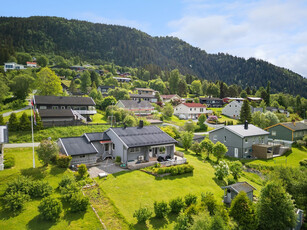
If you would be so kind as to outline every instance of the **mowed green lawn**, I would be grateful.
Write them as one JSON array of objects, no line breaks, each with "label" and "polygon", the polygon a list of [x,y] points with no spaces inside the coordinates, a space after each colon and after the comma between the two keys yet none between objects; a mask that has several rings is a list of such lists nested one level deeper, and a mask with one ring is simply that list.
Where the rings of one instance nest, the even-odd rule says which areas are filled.
[{"label": "mowed green lawn", "polygon": [[[226,184],[224,182],[216,180],[213,167],[209,162],[204,162],[201,158],[191,154],[186,154],[185,156],[188,160],[189,164],[193,165],[195,169],[193,173],[176,176],[169,176],[161,178],[157,178],[153,176],[138,170],[132,171],[126,171],[111,175],[106,179],[97,180],[101,187],[126,219],[130,224],[135,224],[136,220],[133,216],[134,211],[140,207],[147,206],[153,210],[153,205],[154,201],[159,201],[163,200],[168,201],[177,197],[183,197],[189,193],[196,194],[199,200],[202,192],[213,192],[216,198],[221,203],[224,192],[219,186]],[[261,183],[256,183],[244,177],[239,180],[242,181],[246,181],[250,183],[260,191],[261,187]],[[173,229],[175,217],[172,220],[168,223],[164,224],[162,229]],[[156,229],[156,225],[158,221],[155,218],[150,221],[150,229]]]},{"label": "mowed green lawn", "polygon": [[[65,206],[64,212],[61,217],[57,222],[52,222],[44,221],[39,218],[38,206],[40,202],[40,199],[36,199],[26,203],[25,208],[20,214],[15,216],[11,213],[4,210],[0,206],[0,229],[20,230],[21,229],[58,229],[62,230],[67,229],[101,229],[101,225],[90,207],[88,209],[85,213],[80,213],[74,214],[69,212]],[[16,161],[16,166],[11,169],[5,169],[4,171],[0,171],[0,195],[2,195],[6,187],[6,183],[19,176],[22,175],[30,177],[34,179],[43,179],[49,182],[51,186],[55,189],[63,176],[71,174],[71,170],[62,169],[55,166],[42,167],[41,163],[36,159],[36,169],[32,168],[32,148],[17,148],[15,149],[5,149],[5,153],[14,153]],[[61,195],[57,192],[51,195],[58,197]]]}]

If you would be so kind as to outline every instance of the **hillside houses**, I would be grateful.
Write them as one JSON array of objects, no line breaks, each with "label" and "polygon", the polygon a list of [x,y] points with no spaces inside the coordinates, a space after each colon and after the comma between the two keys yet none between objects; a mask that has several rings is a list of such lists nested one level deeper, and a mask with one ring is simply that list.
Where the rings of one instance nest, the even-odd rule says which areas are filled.
[{"label": "hillside houses", "polygon": [[122,108],[128,111],[134,112],[134,114],[139,116],[144,115],[149,115],[153,112],[154,108],[149,101],[141,100],[138,101],[134,100],[119,100],[116,105],[117,107]]},{"label": "hillside houses", "polygon": [[202,104],[198,103],[184,103],[177,105],[174,109],[174,115],[177,116],[182,119],[196,119],[202,114],[209,115],[207,114],[212,114],[212,111],[210,110],[206,110],[206,106]]}]

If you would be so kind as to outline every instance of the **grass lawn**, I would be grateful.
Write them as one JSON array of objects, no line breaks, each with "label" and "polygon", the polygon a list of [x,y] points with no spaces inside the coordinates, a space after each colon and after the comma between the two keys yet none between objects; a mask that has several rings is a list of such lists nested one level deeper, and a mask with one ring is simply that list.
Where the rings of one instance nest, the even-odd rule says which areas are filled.
[{"label": "grass lawn", "polygon": [[304,159],[307,159],[307,148],[295,148],[293,147],[291,152],[282,156],[271,159],[265,160],[247,160],[244,162],[249,163],[262,165],[269,166],[283,166],[300,167],[299,162]]},{"label": "grass lawn", "polygon": [[[34,136],[34,140],[35,142],[39,142],[44,139],[51,137],[54,141],[61,137],[69,137],[80,136],[87,132],[102,132],[109,128],[111,126],[107,125],[88,125],[83,126],[78,126],[58,127],[54,127],[43,129],[44,130],[35,131]],[[9,142],[12,143],[20,143],[31,142],[31,131],[19,131],[15,132],[11,131],[10,133],[9,131]]]},{"label": "grass lawn", "polygon": [[[11,213],[4,210],[0,206],[0,229],[43,229],[97,229],[101,229],[102,227],[91,208],[89,207],[87,211],[83,213],[78,213],[74,214],[69,212],[65,206],[61,218],[56,222],[52,222],[44,221],[39,218],[38,207],[41,199],[35,199],[26,203],[25,208],[20,214],[15,216]],[[17,148],[15,149],[5,149],[5,153],[14,153],[16,161],[16,166],[11,169],[5,169],[4,171],[0,171],[0,194],[3,194],[7,182],[20,175],[27,176],[34,179],[43,179],[48,182],[55,190],[62,177],[66,174],[71,174],[71,171],[66,169],[62,169],[55,166],[42,167],[41,163],[36,159],[36,169],[32,168],[32,148]],[[60,195],[56,192],[51,196],[59,197]]]},{"label": "grass lawn", "polygon": [[164,119],[164,122],[173,124],[179,126],[183,127],[186,121],[187,123],[187,120],[181,120],[177,117],[173,115],[172,117],[168,119]]},{"label": "grass lawn", "polygon": [[233,121],[233,123],[235,126],[238,122],[238,120],[234,119],[231,118],[226,116],[222,115],[222,109],[224,108],[208,108],[208,110],[211,110],[215,112],[217,112],[221,115],[218,115],[221,117],[217,120],[219,120],[219,122],[232,121]]},{"label": "grass lawn", "polygon": [[107,121],[105,119],[105,112],[101,111],[102,110],[97,110],[97,113],[96,114],[92,116],[92,123],[107,123]]}]

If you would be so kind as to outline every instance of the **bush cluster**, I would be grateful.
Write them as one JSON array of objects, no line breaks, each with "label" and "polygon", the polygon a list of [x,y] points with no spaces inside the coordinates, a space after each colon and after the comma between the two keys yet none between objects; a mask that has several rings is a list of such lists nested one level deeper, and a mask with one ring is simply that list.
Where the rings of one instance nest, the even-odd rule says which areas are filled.
[{"label": "bush cluster", "polygon": [[4,157],[4,167],[5,169],[10,168],[15,166],[15,156],[12,154],[5,154]]},{"label": "bush cluster", "polygon": [[145,223],[147,219],[148,220],[152,215],[152,212],[150,211],[148,207],[140,207],[139,209],[134,212],[133,217],[135,217],[136,218],[138,223]]},{"label": "bush cluster", "polygon": [[48,196],[53,193],[53,188],[50,186],[48,182],[42,181],[32,181],[32,183],[30,185],[29,191],[29,195],[32,197],[44,197]]},{"label": "bush cluster", "polygon": [[185,203],[187,207],[193,204],[196,204],[197,200],[197,196],[193,194],[188,194],[183,198],[185,199]]},{"label": "bush cluster", "polygon": [[169,204],[171,211],[171,212],[176,214],[180,213],[180,211],[184,209],[185,205],[185,204],[184,200],[180,197],[177,197],[177,198],[170,200]]},{"label": "bush cluster", "polygon": [[170,208],[169,208],[167,203],[164,201],[159,202],[155,201],[154,204],[154,211],[157,218],[162,218],[166,217],[169,212],[170,212]]},{"label": "bush cluster", "polygon": [[43,198],[41,202],[38,207],[40,213],[42,218],[46,220],[51,220],[53,221],[59,218],[63,210],[61,202],[57,199],[49,196],[44,198]]},{"label": "bush cluster", "polygon": [[70,156],[61,155],[57,157],[57,161],[56,161],[58,166],[62,168],[68,168],[70,165],[70,161],[71,163],[72,157]]},{"label": "bush cluster", "polygon": [[307,168],[307,159],[304,159],[299,162],[300,166],[305,167]]},{"label": "bush cluster", "polygon": [[194,171],[194,167],[193,166],[188,164],[183,164],[185,165],[181,165],[166,167],[154,168],[153,171],[153,173],[160,175],[162,174],[169,173],[173,176],[176,175],[180,175],[186,173],[190,173]]}]

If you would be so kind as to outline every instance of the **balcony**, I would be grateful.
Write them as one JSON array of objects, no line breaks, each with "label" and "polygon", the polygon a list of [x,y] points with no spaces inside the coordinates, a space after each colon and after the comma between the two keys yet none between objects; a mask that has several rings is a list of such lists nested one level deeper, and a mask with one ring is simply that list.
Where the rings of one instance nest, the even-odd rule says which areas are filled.
[{"label": "balcony", "polygon": [[97,111],[95,110],[72,110],[75,112],[80,114],[81,115],[93,115],[97,113]]}]

